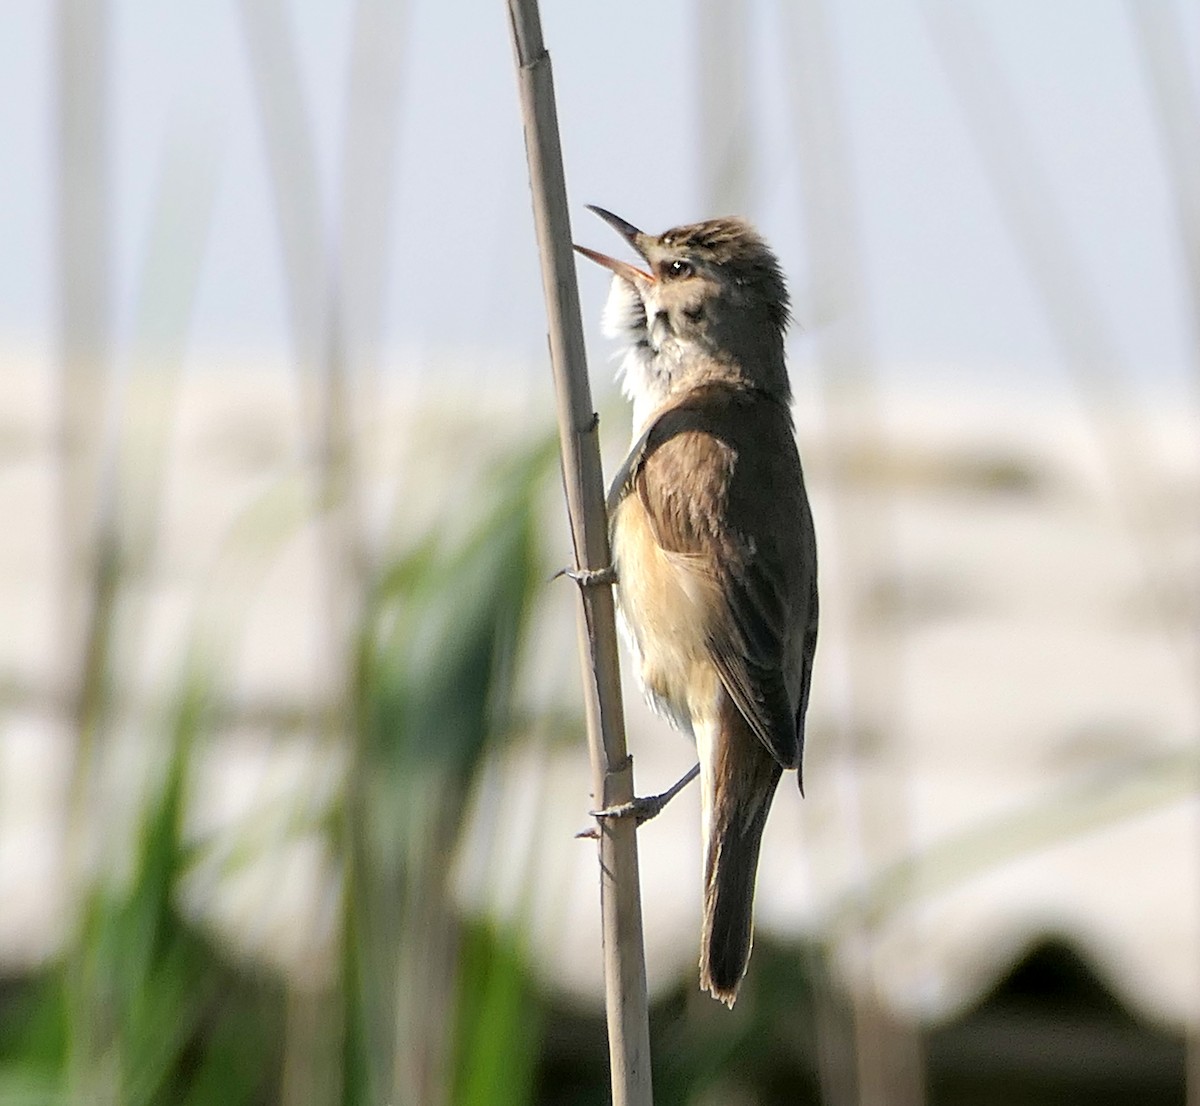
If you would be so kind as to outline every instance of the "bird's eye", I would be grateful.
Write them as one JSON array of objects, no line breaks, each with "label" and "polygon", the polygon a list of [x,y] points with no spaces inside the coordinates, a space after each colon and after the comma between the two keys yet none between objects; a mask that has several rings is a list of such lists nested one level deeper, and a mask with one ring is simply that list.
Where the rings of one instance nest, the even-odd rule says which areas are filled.
[{"label": "bird's eye", "polygon": [[668,269],[668,275],[673,278],[682,278],[690,276],[694,271],[693,267],[687,260],[676,259],[669,264]]}]

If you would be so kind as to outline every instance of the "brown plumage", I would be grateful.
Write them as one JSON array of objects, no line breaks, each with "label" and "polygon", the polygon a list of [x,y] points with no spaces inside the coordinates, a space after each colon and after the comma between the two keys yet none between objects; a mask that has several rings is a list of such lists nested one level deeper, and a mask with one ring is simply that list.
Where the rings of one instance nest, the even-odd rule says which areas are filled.
[{"label": "brown plumage", "polygon": [[817,622],[816,555],[813,528],[789,409],[790,393],[783,353],[788,298],[776,260],[756,233],[741,220],[719,219],[650,236],[601,211],[642,256],[649,272],[582,250],[617,273],[606,314],[607,325],[631,343],[624,362],[624,385],[634,402],[635,445],[610,495],[610,522],[622,621],[647,699],[677,726],[695,737],[699,754],[705,854],[701,986],[732,1006],[750,955],[755,878],[762,832],[782,771],[800,769]]}]

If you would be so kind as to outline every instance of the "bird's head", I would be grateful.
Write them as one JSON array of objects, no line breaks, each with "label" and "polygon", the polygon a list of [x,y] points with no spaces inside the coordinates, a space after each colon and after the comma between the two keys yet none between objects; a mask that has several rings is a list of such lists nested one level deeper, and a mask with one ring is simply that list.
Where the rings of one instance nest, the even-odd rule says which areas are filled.
[{"label": "bird's head", "polygon": [[600,208],[589,208],[616,229],[642,258],[644,268],[576,245],[580,253],[616,274],[605,317],[607,330],[632,342],[625,366],[626,387],[637,401],[639,385],[657,391],[659,401],[675,386],[686,386],[692,373],[732,376],[754,385],[787,403],[790,393],[783,356],[783,335],[788,323],[788,295],[777,259],[756,231],[740,218],[721,218],[675,228],[655,237]]}]

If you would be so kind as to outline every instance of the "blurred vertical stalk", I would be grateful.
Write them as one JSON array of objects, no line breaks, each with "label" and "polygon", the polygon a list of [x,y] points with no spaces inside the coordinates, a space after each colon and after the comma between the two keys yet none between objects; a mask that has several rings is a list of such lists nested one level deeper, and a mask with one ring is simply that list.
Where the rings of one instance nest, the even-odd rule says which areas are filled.
[{"label": "blurred vertical stalk", "polygon": [[79,740],[75,787],[79,786],[89,763],[90,722],[98,689],[86,678],[94,667],[87,654],[97,611],[98,546],[101,461],[110,356],[110,203],[107,155],[108,62],[108,6],[100,0],[60,0],[58,7],[58,270],[60,305],[59,451],[61,552],[59,674]]},{"label": "blurred vertical stalk", "polygon": [[[1200,141],[1200,105],[1189,71],[1183,30],[1171,4],[1127,1],[1127,8],[1137,36],[1144,75],[1149,89],[1163,147],[1188,286],[1193,349],[1193,403],[1200,394]],[[1200,1106],[1200,1024],[1187,1027],[1187,1106]],[[1200,620],[1193,625],[1194,672],[1197,707],[1200,714]],[[1196,778],[1196,791],[1200,795],[1200,777]],[[1200,604],[1192,604],[1199,613]]]},{"label": "blurred vertical stalk", "polygon": [[[385,281],[401,68],[398,59],[406,5],[388,0],[360,0],[356,12],[343,157],[340,247],[325,238],[312,125],[306,113],[299,61],[286,12],[278,0],[243,0],[241,10],[256,83],[282,241],[285,278],[304,416],[304,443],[311,452],[321,540],[325,635],[319,663],[319,729],[348,752],[337,835],[343,874],[342,956],[337,995],[300,998],[320,1008],[293,1016],[287,1048],[289,1071],[306,1071],[305,1054],[331,1038],[340,1040],[340,1087],[314,1088],[295,1078],[287,1083],[289,1106],[322,1101],[440,1101],[445,1093],[451,1036],[448,1018],[429,1017],[429,1003],[446,999],[452,988],[454,965],[442,894],[422,895],[386,865],[369,833],[368,773],[375,771],[357,652],[373,575],[363,529],[361,423],[377,411],[378,346]],[[420,949],[421,979],[403,978],[404,954]],[[406,927],[406,906],[423,905],[430,914]]]},{"label": "blurred vertical stalk", "polygon": [[[555,385],[565,490],[577,567],[598,571],[611,564],[597,428],[588,379],[550,57],[545,48],[536,0],[507,0],[518,79],[527,158],[548,320],[550,353]],[[635,821],[631,819],[604,819],[598,827],[603,943],[613,1106],[647,1106],[652,1102],[649,1024]],[[594,800],[603,808],[630,801],[634,796],[632,762],[626,750],[612,591],[606,587],[581,587],[579,627]]]},{"label": "blurred vertical stalk", "polygon": [[[285,292],[297,368],[296,383],[302,418],[302,447],[313,470],[313,491],[321,544],[320,587],[324,610],[322,642],[315,658],[314,722],[327,742],[346,745],[348,767],[342,833],[344,924],[352,930],[359,875],[355,818],[362,759],[353,707],[353,657],[361,584],[358,573],[358,499],[352,435],[348,432],[348,405],[339,296],[331,252],[324,238],[316,153],[291,26],[281,0],[243,0],[240,6],[266,148],[282,247]],[[314,1088],[290,1081],[285,1089],[300,1103],[349,1101],[357,1084],[357,1058],[349,1062],[346,1051],[357,1019],[349,1012],[351,1001],[344,993],[320,999],[320,1016],[306,1016],[294,1010],[289,1026],[306,1034],[304,1048],[314,1048],[320,1038],[344,1040],[341,1085]],[[295,1071],[294,1038],[286,1044],[285,1071]]]},{"label": "blurred vertical stalk", "polygon": [[[68,879],[77,902],[84,903],[91,864],[95,739],[105,705],[105,653],[116,571],[111,543],[102,531],[100,501],[105,402],[110,364],[110,203],[107,132],[109,80],[109,9],[101,0],[61,0],[57,6],[58,172],[58,272],[60,305],[59,454],[60,568],[57,676],[76,743],[69,798],[67,850]],[[97,1106],[115,1102],[117,1072],[106,1062],[104,1009],[95,999],[94,965],[85,942],[75,940],[68,955],[68,1099]]]},{"label": "blurred vertical stalk", "polygon": [[[114,386],[114,481],[104,487],[104,517],[112,519],[113,540],[122,576],[150,578],[159,543],[164,488],[169,472],[169,450],[178,402],[188,336],[216,192],[220,156],[212,133],[203,127],[198,138],[185,120],[171,128],[158,183],[141,272],[136,314],[126,370]],[[126,589],[120,598],[120,633],[110,668],[116,673],[138,663],[148,589]]]},{"label": "blurred vertical stalk", "polygon": [[[84,628],[76,673],[75,720],[79,741],[71,808],[70,873],[82,911],[68,951],[70,1094],[79,1102],[133,1101],[129,1097],[149,1065],[127,985],[143,967],[155,979],[148,966],[162,950],[150,939],[140,951],[146,956],[135,969],[113,946],[112,817],[106,800],[117,717],[142,721],[127,695],[140,658],[146,590],[126,586],[138,563],[148,578],[156,547],[169,441],[186,338],[214,195],[216,159],[212,150],[175,141],[165,157],[144,262],[130,367],[121,380],[114,365],[105,384],[112,419],[90,462],[98,474],[93,483],[95,548],[80,551],[92,563],[80,586],[84,592]],[[121,785],[136,792],[146,781],[124,775]],[[180,748],[170,759],[185,775],[186,755]],[[166,877],[154,886],[168,897],[172,882]]]},{"label": "blurred vertical stalk", "polygon": [[357,426],[365,424],[379,412],[381,356],[385,294],[387,289],[396,174],[396,149],[398,145],[405,37],[408,9],[407,0],[358,0],[355,10],[344,133],[340,223],[343,341],[356,401],[351,413]]},{"label": "blurred vertical stalk", "polygon": [[[866,874],[877,870],[912,836],[905,789],[908,772],[902,734],[901,649],[894,630],[869,612],[872,586],[881,572],[896,562],[896,541],[887,491],[861,486],[854,476],[860,460],[880,450],[886,436],[877,380],[872,367],[859,226],[855,217],[853,176],[825,6],[820,0],[781,3],[792,119],[798,139],[803,210],[815,297],[813,312],[823,325],[816,334],[831,473],[835,490],[831,503],[833,529],[822,534],[823,557],[837,563],[847,582],[846,654],[844,659],[846,746],[855,756],[858,803],[856,832]],[[924,1075],[919,1033],[889,1017],[874,994],[875,918],[867,911],[855,921],[857,932],[842,935],[859,955],[863,986],[853,995],[857,1100],[863,1104],[882,1102],[914,1106],[924,1101]],[[823,1077],[827,1094],[836,1101],[847,1102],[849,1080],[839,1068],[837,1047],[830,1044],[825,1050]]]}]

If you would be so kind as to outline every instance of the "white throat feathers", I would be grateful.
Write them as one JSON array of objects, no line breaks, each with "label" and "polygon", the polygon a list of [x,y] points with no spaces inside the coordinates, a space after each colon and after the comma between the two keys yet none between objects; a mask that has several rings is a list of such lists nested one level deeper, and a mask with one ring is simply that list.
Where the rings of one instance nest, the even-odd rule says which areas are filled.
[{"label": "white throat feathers", "polygon": [[649,318],[653,306],[646,303],[634,285],[622,277],[614,275],[601,320],[602,331],[606,336],[626,343],[626,349],[621,353],[617,376],[624,394],[633,404],[633,438],[638,438],[652,413],[666,401],[682,352],[664,315]]}]

